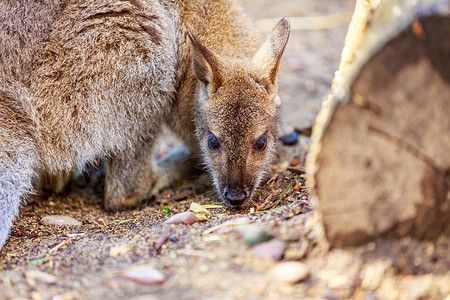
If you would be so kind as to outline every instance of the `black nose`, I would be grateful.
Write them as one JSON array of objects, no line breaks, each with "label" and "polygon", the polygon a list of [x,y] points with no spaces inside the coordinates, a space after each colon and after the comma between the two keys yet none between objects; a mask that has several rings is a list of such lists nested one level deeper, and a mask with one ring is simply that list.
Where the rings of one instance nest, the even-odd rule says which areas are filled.
[{"label": "black nose", "polygon": [[224,192],[224,198],[228,201],[230,205],[235,206],[240,206],[244,203],[248,196],[248,192],[247,192],[243,190],[234,190],[226,188]]}]

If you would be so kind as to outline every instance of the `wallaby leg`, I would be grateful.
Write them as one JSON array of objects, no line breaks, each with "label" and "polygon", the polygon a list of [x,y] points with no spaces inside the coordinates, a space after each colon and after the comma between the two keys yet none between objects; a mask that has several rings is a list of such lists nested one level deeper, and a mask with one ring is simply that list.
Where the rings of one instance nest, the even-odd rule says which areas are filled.
[{"label": "wallaby leg", "polygon": [[31,168],[24,167],[23,165],[14,164],[10,161],[0,159],[0,248],[2,248],[8,236],[14,220],[18,214],[22,196],[31,191],[31,177],[32,172]]},{"label": "wallaby leg", "polygon": [[[32,178],[34,174],[32,167],[35,157],[31,142],[28,138],[20,135],[14,135],[9,129],[4,127],[0,119],[0,211],[0,249],[2,248],[9,234],[12,225],[15,218],[18,214],[21,201],[24,195],[32,191]],[[17,125],[14,129],[20,130]]]},{"label": "wallaby leg", "polygon": [[7,95],[0,90],[0,248],[3,246],[7,238],[14,220],[18,214],[21,201],[24,195],[32,191],[32,179],[37,160],[34,138],[32,134],[34,126],[31,121],[22,110],[22,108],[15,99]]},{"label": "wallaby leg", "polygon": [[152,159],[152,143],[145,143],[132,150],[128,150],[113,156],[107,160],[105,183],[105,193],[104,202],[106,210],[133,208],[143,200],[151,195],[153,182]]},{"label": "wallaby leg", "polygon": [[65,188],[70,181],[73,175],[73,172],[67,171],[63,171],[56,175],[49,174],[44,172],[39,176],[37,184],[34,187],[37,192],[42,192],[45,190],[51,191],[55,193],[61,193]]}]

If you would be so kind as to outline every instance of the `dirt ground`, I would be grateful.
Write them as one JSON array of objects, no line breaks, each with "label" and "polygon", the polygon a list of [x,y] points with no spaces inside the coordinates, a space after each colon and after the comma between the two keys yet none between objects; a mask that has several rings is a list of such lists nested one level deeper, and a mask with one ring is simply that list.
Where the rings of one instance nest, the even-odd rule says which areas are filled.
[{"label": "dirt ground", "polygon": [[[320,224],[301,170],[309,139],[301,135],[295,146],[281,146],[278,163],[273,166],[273,178],[263,184],[253,206],[243,210],[232,210],[224,208],[201,177],[164,191],[154,199],[131,211],[110,213],[104,211],[98,191],[91,188],[78,188],[75,182],[60,195],[49,194],[32,197],[27,205],[23,207],[8,241],[0,253],[0,299],[354,299],[450,299],[450,243],[447,236],[431,241],[419,241],[407,238],[396,240],[376,241],[357,248],[328,249],[320,229]],[[309,127],[327,94],[338,65],[346,31],[345,20],[341,26],[325,29],[293,30],[282,63],[280,74],[280,93],[283,99],[283,131],[288,134],[295,128]],[[338,14],[351,15],[354,5],[354,1],[271,0],[244,0],[244,5],[251,18],[265,31],[272,29],[260,21],[271,18],[318,16]],[[171,215],[188,210],[192,202],[207,205],[210,215],[209,220],[187,225],[169,225],[164,223]],[[251,230],[242,223],[252,223],[283,246],[270,244],[263,254],[273,253],[273,258],[264,258],[258,247],[249,245],[250,238],[244,236]],[[42,225],[42,218],[48,215],[61,215],[73,217],[82,224],[77,226]],[[230,220],[234,222],[233,226],[210,232],[211,228]],[[136,270],[142,270],[138,279],[130,279]],[[283,263],[300,262],[291,268]],[[280,268],[277,274],[273,268]]]}]

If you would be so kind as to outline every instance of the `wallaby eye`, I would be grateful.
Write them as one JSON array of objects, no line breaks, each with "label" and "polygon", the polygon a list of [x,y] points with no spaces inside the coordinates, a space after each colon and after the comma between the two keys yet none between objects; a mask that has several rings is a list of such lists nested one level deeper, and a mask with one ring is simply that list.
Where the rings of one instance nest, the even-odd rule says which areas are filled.
[{"label": "wallaby eye", "polygon": [[220,148],[220,143],[216,136],[214,134],[210,133],[208,135],[208,145],[210,149],[215,150],[216,150]]},{"label": "wallaby eye", "polygon": [[256,142],[254,145],[254,148],[259,151],[261,151],[265,149],[267,144],[267,137],[266,135],[262,135]]}]

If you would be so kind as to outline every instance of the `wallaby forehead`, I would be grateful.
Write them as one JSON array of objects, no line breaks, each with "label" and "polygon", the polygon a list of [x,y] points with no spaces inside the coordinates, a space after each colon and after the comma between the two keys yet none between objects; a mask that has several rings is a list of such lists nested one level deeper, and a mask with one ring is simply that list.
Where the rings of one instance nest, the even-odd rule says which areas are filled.
[{"label": "wallaby forehead", "polygon": [[206,113],[208,122],[212,130],[219,131],[215,133],[235,137],[261,134],[271,126],[273,126],[278,118],[278,110],[270,97],[255,81],[252,72],[243,68],[235,68],[235,72],[230,72],[223,84],[217,91],[214,96],[209,99],[207,103]]},{"label": "wallaby forehead", "polygon": [[276,123],[275,117],[270,115],[264,108],[264,106],[256,101],[246,101],[246,99],[225,99],[216,102],[207,109],[207,119],[211,130],[222,137],[233,137],[238,138],[242,137],[249,138],[262,134]]}]

